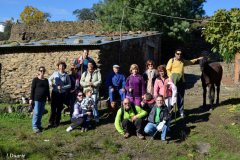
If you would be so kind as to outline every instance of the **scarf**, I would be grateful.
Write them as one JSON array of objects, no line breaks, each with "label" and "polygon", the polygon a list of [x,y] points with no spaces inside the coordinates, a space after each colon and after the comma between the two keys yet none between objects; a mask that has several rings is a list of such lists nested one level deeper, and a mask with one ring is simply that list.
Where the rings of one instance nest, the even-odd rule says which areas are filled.
[{"label": "scarf", "polygon": [[149,93],[153,95],[153,85],[152,81],[154,74],[154,70],[149,70],[148,68],[147,73],[148,77],[147,88],[147,93]]},{"label": "scarf", "polygon": [[75,86],[73,94],[77,94],[80,89],[79,90],[80,83],[81,75],[77,74],[76,76],[72,74],[71,77],[71,79],[75,82]]}]

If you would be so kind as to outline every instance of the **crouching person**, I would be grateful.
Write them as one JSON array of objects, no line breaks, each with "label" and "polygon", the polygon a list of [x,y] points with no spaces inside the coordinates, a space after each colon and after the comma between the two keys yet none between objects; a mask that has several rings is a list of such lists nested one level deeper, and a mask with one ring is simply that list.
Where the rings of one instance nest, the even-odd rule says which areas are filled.
[{"label": "crouching person", "polygon": [[69,132],[76,128],[76,127],[81,126],[82,126],[82,132],[85,132],[85,126],[90,124],[86,123],[88,117],[91,116],[91,111],[86,111],[83,109],[81,104],[82,104],[84,97],[84,96],[83,92],[79,92],[77,95],[77,100],[74,106],[74,111],[72,115],[72,121],[74,124],[66,129],[67,132]]},{"label": "crouching person", "polygon": [[156,98],[156,103],[154,107],[152,109],[148,117],[148,123],[145,127],[144,129],[145,133],[150,134],[148,135],[154,136],[155,132],[159,129],[157,129],[159,123],[161,122],[165,122],[162,128],[161,139],[163,142],[167,144],[168,142],[166,141],[167,125],[166,126],[168,119],[168,108],[164,105],[163,100],[163,96],[161,95],[157,95]]},{"label": "crouching person", "polygon": [[129,138],[132,133],[133,135],[136,131],[138,137],[142,140],[145,139],[145,138],[142,133],[143,133],[143,129],[144,125],[142,118],[147,115],[147,112],[141,109],[140,107],[136,106],[132,103],[131,103],[129,99],[125,98],[123,101],[123,104],[119,110],[118,110],[115,121],[115,126],[119,133],[120,132],[123,136],[124,134],[124,138]]}]

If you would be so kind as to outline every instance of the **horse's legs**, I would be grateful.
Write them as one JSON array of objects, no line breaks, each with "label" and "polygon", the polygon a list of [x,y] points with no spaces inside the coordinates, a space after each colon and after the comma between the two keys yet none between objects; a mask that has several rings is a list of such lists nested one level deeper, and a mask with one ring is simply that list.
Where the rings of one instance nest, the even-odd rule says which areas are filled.
[{"label": "horse's legs", "polygon": [[210,103],[210,111],[213,107],[213,105],[214,99],[215,89],[214,84],[210,84],[212,85],[209,85],[209,95],[208,95]]},{"label": "horse's legs", "polygon": [[206,106],[206,92],[207,88],[206,90],[206,85],[202,85],[203,89],[203,108],[207,107]]},{"label": "horse's legs", "polygon": [[219,104],[219,99],[220,87],[220,83],[215,85],[217,86],[217,95],[216,104]]}]

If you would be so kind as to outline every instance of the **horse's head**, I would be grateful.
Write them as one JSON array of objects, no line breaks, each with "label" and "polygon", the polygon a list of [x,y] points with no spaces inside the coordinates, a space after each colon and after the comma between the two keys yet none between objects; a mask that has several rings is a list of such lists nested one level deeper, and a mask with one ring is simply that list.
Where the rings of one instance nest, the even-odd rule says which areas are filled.
[{"label": "horse's head", "polygon": [[208,64],[208,58],[210,58],[205,56],[204,58],[199,61],[200,65],[201,72],[202,71],[203,71],[206,67]]}]

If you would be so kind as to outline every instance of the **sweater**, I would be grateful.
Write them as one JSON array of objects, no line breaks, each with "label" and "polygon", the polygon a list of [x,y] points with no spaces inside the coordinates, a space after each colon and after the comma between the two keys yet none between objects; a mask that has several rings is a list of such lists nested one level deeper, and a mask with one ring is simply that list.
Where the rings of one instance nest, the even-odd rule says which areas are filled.
[{"label": "sweater", "polygon": [[77,101],[74,106],[74,111],[72,115],[72,118],[76,118],[83,117],[87,115],[85,111],[85,113],[82,113],[82,109],[83,110],[81,106],[81,101]]},{"label": "sweater", "polygon": [[[145,87],[144,80],[142,76],[138,74],[134,76],[133,75],[132,73],[127,79],[126,82],[125,88],[127,91],[127,96],[129,96],[129,89],[132,88],[133,90],[131,94],[132,97],[142,97],[145,93]],[[140,82],[140,78],[141,76],[141,80]]]},{"label": "sweater", "polygon": [[48,98],[48,102],[50,100],[49,85],[48,80],[46,79],[42,80],[37,77],[33,79],[31,88],[31,92],[30,99],[34,101],[45,102],[46,102],[46,98]]},{"label": "sweater", "polygon": [[[182,61],[176,60],[174,57],[174,62],[172,59],[169,60],[167,64],[166,71],[167,69],[167,74],[170,78],[172,75],[172,73],[177,73],[181,75],[182,75],[182,81],[185,82],[184,75],[184,68],[182,67],[188,66],[194,64],[197,60],[198,59],[188,60],[183,59]],[[171,62],[173,61],[173,63]]]},{"label": "sweater", "polygon": [[87,84],[90,82],[94,83],[93,84],[91,88],[92,89],[92,93],[98,93],[99,89],[99,87],[101,84],[102,83],[101,74],[99,70],[95,69],[92,74],[88,71],[86,71],[87,73],[87,75],[86,75],[85,71],[81,77],[80,84],[83,87],[83,91],[87,90],[85,89],[90,89],[90,86]]},{"label": "sweater", "polygon": [[[163,81],[160,76],[156,79],[154,86],[154,97],[158,96],[156,95],[162,95],[163,97],[164,93],[164,84],[167,84],[169,81],[169,77],[166,76],[164,82]],[[165,95],[165,97],[171,97],[172,95],[171,86],[168,88],[166,88]],[[174,82],[173,81],[170,77],[170,82]]]},{"label": "sweater", "polygon": [[125,87],[125,82],[126,84],[125,79],[125,75],[124,77],[123,73],[119,72],[117,77],[114,71],[110,72],[112,73],[109,73],[108,77],[107,75],[106,85],[108,89],[112,89],[113,88],[117,90],[120,89],[124,89]]},{"label": "sweater", "polygon": [[[120,134],[124,134],[124,131],[121,126],[121,118],[122,112],[121,108],[120,108],[117,113],[115,120],[115,126],[118,131]],[[128,112],[124,109],[124,115],[123,120],[125,119],[129,119],[127,120],[131,121],[131,119],[134,115],[135,116],[134,112],[132,108],[132,106]],[[147,112],[142,109],[138,106],[135,106],[137,114],[137,118],[141,118],[147,115]]]},{"label": "sweater", "polygon": [[[71,87],[71,83],[69,75],[65,72],[62,76],[63,77],[59,78],[59,72],[57,71],[53,73],[48,80],[50,86],[51,85],[53,84],[52,80],[54,80],[54,81],[55,87],[54,85],[53,91],[60,93],[64,93]],[[62,89],[60,90],[58,90],[58,86],[62,86]]]}]

